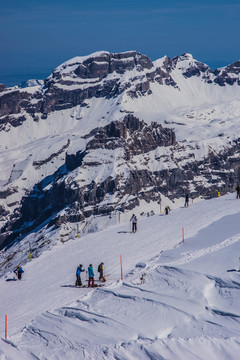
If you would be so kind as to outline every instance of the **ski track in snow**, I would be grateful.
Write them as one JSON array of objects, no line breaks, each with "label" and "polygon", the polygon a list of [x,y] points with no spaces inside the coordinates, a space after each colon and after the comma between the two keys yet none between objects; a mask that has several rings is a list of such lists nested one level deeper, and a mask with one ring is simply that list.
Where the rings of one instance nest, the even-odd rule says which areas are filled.
[{"label": "ski track in snow", "polygon": [[[139,220],[139,231],[135,234],[124,233],[128,224],[116,225],[104,231],[86,236],[53,248],[25,266],[24,282],[5,282],[0,278],[0,291],[3,289],[1,319],[6,312],[9,316],[9,341],[0,340],[0,360],[27,359],[55,360],[68,359],[77,360],[81,359],[96,360],[106,359],[131,360],[146,359],[181,360],[237,360],[240,349],[240,308],[239,304],[240,286],[240,273],[225,271],[237,268],[240,235],[237,220],[240,214],[239,204],[231,194],[222,198],[197,203],[187,209],[180,208],[163,217],[155,216]],[[99,258],[104,259],[110,275],[105,287],[93,289],[63,288],[62,284],[70,284],[74,281],[75,267],[80,254],[81,259],[95,263]],[[184,244],[179,242],[176,229],[181,229],[183,222],[188,231]],[[123,252],[124,281],[119,280],[119,252]],[[15,310],[17,327],[11,331]],[[22,300],[19,306],[14,304],[20,295]],[[89,256],[93,251],[97,252],[95,258]],[[4,328],[0,326],[2,339]],[[144,281],[139,280],[142,275]],[[116,232],[115,238],[111,235]]]},{"label": "ski track in snow", "polygon": [[211,254],[211,253],[219,251],[240,241],[240,233],[228,239],[227,239],[219,244],[199,250],[187,252],[186,255],[184,252],[184,256],[177,260],[172,262],[162,264],[163,266],[172,265],[177,266],[188,263],[195,260],[195,259]]}]

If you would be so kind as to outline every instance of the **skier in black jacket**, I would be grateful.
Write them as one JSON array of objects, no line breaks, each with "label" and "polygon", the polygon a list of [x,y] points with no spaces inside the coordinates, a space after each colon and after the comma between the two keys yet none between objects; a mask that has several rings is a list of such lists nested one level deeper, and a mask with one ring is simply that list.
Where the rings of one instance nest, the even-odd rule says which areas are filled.
[{"label": "skier in black jacket", "polygon": [[99,275],[99,281],[101,281],[105,282],[106,280],[106,279],[103,275],[103,267],[104,263],[102,261],[100,265],[99,263],[98,269]]},{"label": "skier in black jacket", "polygon": [[185,197],[185,203],[184,207],[188,207],[189,205],[189,194],[187,193]]},{"label": "skier in black jacket", "polygon": [[237,194],[237,199],[239,199],[240,197],[240,187],[238,183],[236,188]]},{"label": "skier in black jacket", "polygon": [[133,214],[130,220],[131,222],[132,220],[132,231],[134,234],[137,230],[137,218],[135,214]]}]

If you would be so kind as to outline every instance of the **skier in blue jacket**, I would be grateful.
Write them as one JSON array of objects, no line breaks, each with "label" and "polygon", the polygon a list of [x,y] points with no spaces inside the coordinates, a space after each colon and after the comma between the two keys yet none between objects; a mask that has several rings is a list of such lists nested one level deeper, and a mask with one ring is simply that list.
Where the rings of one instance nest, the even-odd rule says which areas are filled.
[{"label": "skier in blue jacket", "polygon": [[89,278],[88,283],[88,287],[90,287],[90,283],[92,283],[92,287],[94,287],[94,273],[93,268],[91,263],[88,268],[88,274]]},{"label": "skier in blue jacket", "polygon": [[83,265],[81,264],[80,264],[77,269],[76,272],[76,280],[75,285],[78,286],[82,286],[81,276],[81,272],[83,272],[86,270],[82,269]]},{"label": "skier in blue jacket", "polygon": [[14,271],[14,272],[17,276],[20,281],[22,277],[22,275],[24,272],[24,271],[21,266],[18,266]]}]

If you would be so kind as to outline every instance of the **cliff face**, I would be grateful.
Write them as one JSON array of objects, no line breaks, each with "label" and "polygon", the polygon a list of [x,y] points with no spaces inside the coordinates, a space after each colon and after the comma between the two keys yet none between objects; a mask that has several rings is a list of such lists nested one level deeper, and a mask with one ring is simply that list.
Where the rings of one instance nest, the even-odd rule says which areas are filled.
[{"label": "cliff face", "polygon": [[20,126],[27,117],[23,115],[16,118],[10,115],[25,113],[30,114],[35,121],[39,121],[39,113],[42,119],[46,119],[49,113],[56,111],[73,108],[79,105],[84,105],[84,101],[89,99],[105,97],[110,98],[115,97],[125,92],[131,97],[135,98],[152,93],[150,84],[153,83],[163,84],[179,88],[179,86],[172,76],[175,70],[180,70],[183,76],[187,78],[196,77],[200,77],[209,84],[214,83],[220,86],[232,85],[236,84],[240,85],[239,75],[240,69],[240,60],[223,68],[212,71],[207,65],[197,61],[189,54],[184,54],[180,57],[176,57],[172,59],[166,57],[162,62],[160,66],[155,66],[147,56],[140,54],[135,51],[125,53],[113,54],[106,52],[96,53],[88,57],[77,57],[72,59],[55,69],[51,75],[45,81],[44,86],[39,86],[39,90],[32,94],[20,87],[9,92],[2,84],[0,90],[2,93],[0,97],[0,119],[1,129],[5,130],[7,122],[14,126]]},{"label": "cliff face", "polygon": [[[132,209],[139,205],[141,200],[159,202],[159,193],[173,200],[188,192],[190,187],[195,189],[191,194],[192,198],[202,195],[206,197],[216,196],[216,190],[222,181],[221,192],[223,194],[232,189],[236,180],[240,175],[240,165],[236,156],[240,150],[240,139],[229,149],[218,154],[210,152],[208,157],[201,161],[194,160],[182,165],[174,159],[175,150],[184,151],[177,142],[175,134],[173,130],[156,123],[147,124],[132,115],[127,115],[123,121],[115,121],[102,128],[95,129],[87,136],[88,140],[84,151],[73,154],[66,154],[65,165],[65,170],[56,172],[48,183],[45,179],[34,186],[33,190],[22,199],[20,210],[5,225],[2,229],[1,242],[0,247],[2,248],[13,241],[20,234],[26,234],[47,220],[50,225],[60,226],[62,222],[80,222],[92,215],[101,215],[108,214],[117,209],[124,211]],[[149,165],[154,154],[154,161],[159,162],[158,151],[163,148],[168,151],[162,157],[166,163],[172,164],[169,169],[153,168]],[[85,180],[91,172],[95,174],[90,182]],[[105,176],[98,179],[98,175],[104,168]],[[59,213],[64,209],[64,215]],[[126,201],[122,201],[127,198],[131,198]]]},{"label": "cliff face", "polygon": [[44,83],[32,82],[30,87],[0,88],[0,135],[1,171],[0,210],[1,232],[0,249],[33,230],[45,224],[60,226],[64,221],[78,222],[96,214],[108,214],[117,209],[124,211],[139,206],[141,200],[158,202],[161,194],[172,200],[183,196],[189,191],[192,197],[205,196],[215,196],[219,189],[223,194],[233,189],[240,176],[239,163],[239,139],[238,135],[240,110],[239,103],[240,88],[239,77],[240,67],[238,62],[221,69],[213,71],[206,65],[197,61],[188,53],[172,59],[166,57],[153,62],[145,55],[131,51],[119,54],[100,52],[84,57],[76,57],[57,67]]},{"label": "cliff face", "polygon": [[[2,121],[5,123],[11,122],[10,114],[19,114],[23,109],[34,118],[36,113],[40,113],[44,120],[50,112],[71,108],[84,103],[85,99],[90,99],[94,97],[106,97],[110,98],[120,94],[136,83],[135,88],[130,91],[128,95],[137,97],[137,92],[144,94],[150,90],[149,83],[156,81],[160,83],[166,80],[169,84],[174,83],[169,74],[159,69],[155,69],[150,59],[146,56],[133,51],[119,54],[112,54],[105,52],[90,56],[83,60],[76,58],[57,68],[45,82],[45,86],[38,92],[33,95],[28,94],[20,89],[15,91],[9,92],[0,97],[0,117],[5,116]],[[122,83],[121,78],[126,72],[130,72],[135,69],[139,75],[129,78],[127,82]],[[22,125],[19,121],[18,125]],[[147,70],[147,73],[142,73]]]}]

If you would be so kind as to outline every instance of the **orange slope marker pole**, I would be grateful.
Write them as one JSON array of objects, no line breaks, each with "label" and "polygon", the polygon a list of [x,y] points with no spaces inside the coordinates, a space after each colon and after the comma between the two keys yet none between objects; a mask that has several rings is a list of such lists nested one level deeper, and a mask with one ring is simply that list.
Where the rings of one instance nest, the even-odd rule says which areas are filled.
[{"label": "orange slope marker pole", "polygon": [[29,245],[29,249],[30,257],[30,262],[32,259],[32,251],[30,243]]},{"label": "orange slope marker pole", "polygon": [[121,273],[121,280],[123,280],[123,276],[122,263],[122,255],[120,255],[120,259]]},{"label": "orange slope marker pole", "polygon": [[7,315],[5,315],[5,339],[7,339]]}]

